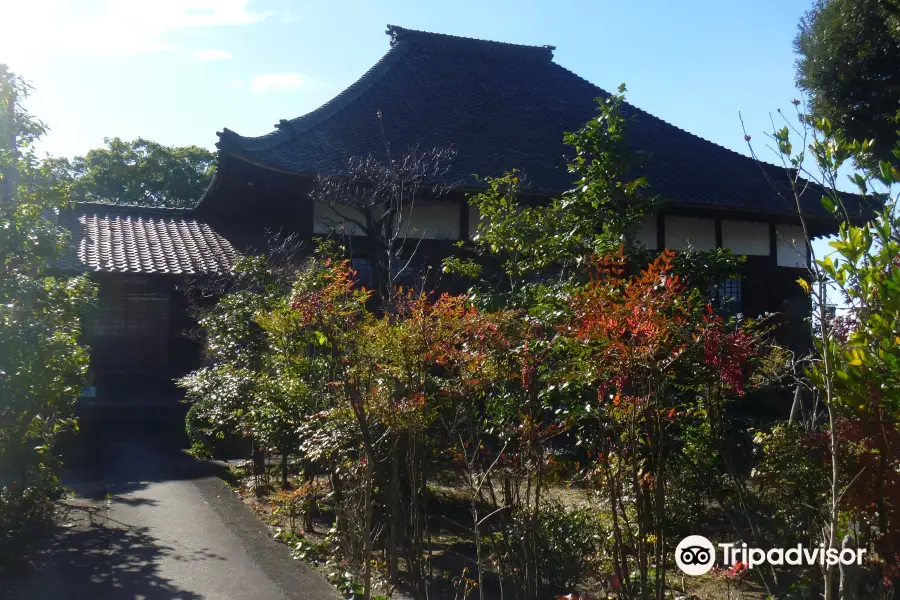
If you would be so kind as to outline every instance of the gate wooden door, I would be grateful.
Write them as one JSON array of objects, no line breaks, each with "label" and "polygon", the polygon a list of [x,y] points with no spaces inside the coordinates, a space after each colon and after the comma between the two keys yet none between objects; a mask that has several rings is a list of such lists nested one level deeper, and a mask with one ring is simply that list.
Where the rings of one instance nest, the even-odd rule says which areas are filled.
[{"label": "gate wooden door", "polygon": [[92,367],[99,372],[149,372],[164,369],[168,364],[170,321],[170,298],[168,294],[127,294],[105,295],[101,293],[98,303],[85,318],[84,327],[85,338],[92,351]]}]

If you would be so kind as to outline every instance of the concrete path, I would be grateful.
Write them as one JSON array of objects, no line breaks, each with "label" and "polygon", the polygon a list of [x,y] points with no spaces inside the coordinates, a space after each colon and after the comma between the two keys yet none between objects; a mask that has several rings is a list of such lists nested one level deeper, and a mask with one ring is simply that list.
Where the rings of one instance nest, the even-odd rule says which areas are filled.
[{"label": "concrete path", "polygon": [[177,436],[163,434],[157,422],[141,422],[109,425],[89,433],[95,441],[82,465],[66,474],[65,482],[78,496],[65,502],[69,508],[57,533],[47,543],[32,572],[0,592],[0,597],[42,600],[72,599],[103,600],[302,600],[337,598],[333,588],[317,573],[291,558],[286,547],[273,540],[255,515],[206,466],[179,451]]}]

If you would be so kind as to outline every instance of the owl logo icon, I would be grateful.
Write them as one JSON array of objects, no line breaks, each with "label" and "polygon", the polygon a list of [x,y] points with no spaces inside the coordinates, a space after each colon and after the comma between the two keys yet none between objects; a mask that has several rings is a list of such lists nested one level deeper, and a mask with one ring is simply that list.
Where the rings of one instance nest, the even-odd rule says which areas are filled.
[{"label": "owl logo icon", "polygon": [[711,570],[715,562],[715,549],[711,541],[702,536],[693,535],[685,538],[677,545],[675,552],[675,561],[680,570],[688,575],[696,576],[705,574]]}]

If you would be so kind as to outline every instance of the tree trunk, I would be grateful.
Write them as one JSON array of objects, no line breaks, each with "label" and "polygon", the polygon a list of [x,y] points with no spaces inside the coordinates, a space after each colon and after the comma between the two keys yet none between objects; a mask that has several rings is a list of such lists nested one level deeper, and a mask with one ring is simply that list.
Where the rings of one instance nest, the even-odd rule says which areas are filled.
[{"label": "tree trunk", "polygon": [[[839,475],[839,443],[836,430],[837,420],[833,387],[833,366],[830,358],[830,342],[827,323],[825,281],[821,277],[818,282],[819,314],[825,373],[824,379],[830,431],[830,448],[832,473],[831,482],[831,500],[829,510],[829,515],[827,549],[835,548],[837,540],[837,531],[839,515],[840,486]],[[824,593],[824,600],[834,600],[833,580],[834,576],[834,565],[826,565],[825,570]]]},{"label": "tree trunk", "polygon": [[390,488],[388,492],[390,519],[388,530],[387,566],[391,583],[397,583],[399,579],[399,571],[398,548],[400,541],[399,529],[400,525],[400,484],[399,461],[397,445],[398,441],[394,435],[390,452],[391,471],[390,480]]},{"label": "tree trunk", "polygon": [[[857,583],[859,566],[855,564],[846,565],[840,562],[840,596],[841,600],[857,600]],[[856,550],[857,545],[853,535],[848,533],[843,539],[842,546],[842,550],[847,549],[851,549]]]},{"label": "tree trunk", "polygon": [[251,437],[252,453],[252,468],[254,479],[254,483],[255,493],[259,494],[262,491],[261,486],[265,471],[265,453],[262,448],[258,446],[255,439]]},{"label": "tree trunk", "polygon": [[[304,484],[312,491],[304,517],[304,530],[309,531],[313,531],[313,518],[317,511],[317,501],[318,487],[314,487],[315,476],[313,472],[311,463],[303,462],[303,469]],[[333,486],[335,502],[337,505],[338,497],[338,492]]]},{"label": "tree trunk", "polygon": [[372,499],[373,477],[372,473],[374,456],[373,457],[370,452],[367,456],[367,460],[364,470],[364,499],[365,505],[364,509],[363,538],[363,566],[364,582],[363,600],[371,600],[372,576],[372,545],[371,534],[373,514]]},{"label": "tree trunk", "polygon": [[795,389],[794,399],[792,405],[788,421],[788,424],[793,424],[799,417],[800,408],[802,396],[802,387],[798,384]]}]

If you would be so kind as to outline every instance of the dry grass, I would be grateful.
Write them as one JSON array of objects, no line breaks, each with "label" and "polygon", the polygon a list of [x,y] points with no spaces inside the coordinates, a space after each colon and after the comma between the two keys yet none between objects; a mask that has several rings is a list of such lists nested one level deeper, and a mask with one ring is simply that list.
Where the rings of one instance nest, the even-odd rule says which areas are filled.
[{"label": "dry grass", "polygon": [[[461,574],[466,567],[471,574],[476,567],[474,545],[471,532],[470,497],[467,488],[461,480],[445,480],[429,484],[429,507],[431,514],[431,554],[435,573],[444,583]],[[711,574],[699,577],[686,577],[677,572],[669,575],[671,598],[676,599],[727,600],[757,599],[766,597],[764,588],[752,578],[730,583],[724,576]],[[273,531],[290,529],[286,517],[276,514],[272,496],[280,487],[280,474],[273,469],[269,479],[270,487],[257,491],[252,475],[250,461],[231,464],[231,487],[239,496]],[[555,485],[547,488],[545,498],[571,508],[592,508],[598,506],[592,491],[575,486]],[[313,520],[313,529],[300,532],[306,540],[313,544],[321,544],[331,526],[332,508],[325,503],[323,509]],[[588,582],[580,592],[582,600],[604,598],[596,595],[601,587]],[[393,590],[392,598],[401,600],[411,597],[401,590]],[[392,591],[383,587],[377,592],[389,595]],[[433,598],[451,598],[455,597],[433,594]],[[293,478],[294,485],[300,483]]]}]

